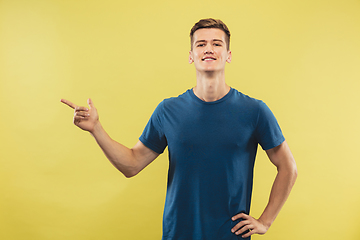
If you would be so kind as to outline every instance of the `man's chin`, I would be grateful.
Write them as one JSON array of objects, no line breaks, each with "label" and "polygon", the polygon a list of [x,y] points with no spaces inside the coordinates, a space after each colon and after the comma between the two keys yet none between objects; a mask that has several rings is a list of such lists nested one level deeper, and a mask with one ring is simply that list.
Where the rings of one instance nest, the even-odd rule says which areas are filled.
[{"label": "man's chin", "polygon": [[214,74],[218,72],[221,72],[221,70],[213,68],[204,68],[206,69],[202,69],[201,73],[202,72],[206,74]]}]

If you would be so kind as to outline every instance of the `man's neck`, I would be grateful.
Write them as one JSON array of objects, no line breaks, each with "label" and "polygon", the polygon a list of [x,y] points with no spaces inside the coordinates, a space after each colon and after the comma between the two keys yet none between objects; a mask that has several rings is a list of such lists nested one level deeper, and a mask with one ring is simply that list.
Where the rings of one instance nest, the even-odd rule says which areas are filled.
[{"label": "man's neck", "polygon": [[196,96],[204,101],[209,102],[217,101],[223,97],[230,91],[230,87],[225,83],[225,76],[223,72],[219,74],[211,73],[206,73],[204,74],[197,72],[197,84],[193,89],[193,91]]}]

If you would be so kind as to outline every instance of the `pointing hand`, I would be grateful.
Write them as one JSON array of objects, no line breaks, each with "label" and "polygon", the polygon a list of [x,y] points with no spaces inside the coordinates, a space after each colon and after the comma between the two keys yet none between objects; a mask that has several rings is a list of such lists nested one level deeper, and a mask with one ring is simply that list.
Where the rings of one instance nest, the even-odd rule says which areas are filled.
[{"label": "pointing hand", "polygon": [[93,131],[95,127],[99,122],[99,117],[96,109],[91,99],[89,98],[87,102],[90,108],[78,106],[75,104],[67,100],[61,98],[61,102],[67,105],[73,109],[74,109],[74,116],[73,120],[74,124],[80,128],[80,129],[91,132]]}]

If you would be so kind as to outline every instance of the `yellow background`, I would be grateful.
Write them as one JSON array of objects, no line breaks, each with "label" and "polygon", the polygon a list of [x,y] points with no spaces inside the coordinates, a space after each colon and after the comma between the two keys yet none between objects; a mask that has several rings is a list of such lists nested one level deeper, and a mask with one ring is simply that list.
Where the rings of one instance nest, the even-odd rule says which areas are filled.
[{"label": "yellow background", "polygon": [[[72,123],[72,110],[58,101],[65,98],[84,106],[89,96],[99,110],[101,123],[113,138],[130,147],[135,144],[153,110],[162,99],[180,94],[195,85],[194,65],[188,65],[189,32],[194,23],[202,18],[210,17],[222,19],[230,28],[233,60],[227,67],[227,82],[233,87],[253,97],[264,100],[275,114],[297,161],[299,176],[292,193],[279,216],[266,235],[253,237],[253,239],[291,240],[316,239],[360,239],[360,164],[358,150],[360,135],[359,113],[360,93],[360,0],[295,0],[187,1],[35,0],[0,0],[0,188],[0,239],[60,240],[160,239],[167,173],[167,151],[135,178],[127,179],[108,162],[90,134],[77,129]],[[252,212],[258,218],[267,202],[268,196],[276,171],[261,150],[256,162]]]}]

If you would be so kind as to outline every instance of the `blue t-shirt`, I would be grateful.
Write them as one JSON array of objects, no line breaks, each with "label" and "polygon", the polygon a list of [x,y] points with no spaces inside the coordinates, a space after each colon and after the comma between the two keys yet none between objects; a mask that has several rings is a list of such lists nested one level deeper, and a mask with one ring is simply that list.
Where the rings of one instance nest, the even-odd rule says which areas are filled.
[{"label": "blue t-shirt", "polygon": [[279,145],[285,140],[276,119],[265,103],[245,95],[232,88],[228,94],[215,102],[205,102],[200,99],[190,90],[177,97],[163,100],[156,108],[139,139],[147,147],[158,153],[162,153],[167,145],[169,154],[169,164],[167,190],[163,219],[163,240],[227,240],[244,239],[231,232],[231,228],[236,225],[239,221],[232,221],[231,217],[242,212],[249,214],[253,180],[253,169],[258,143],[265,151]]}]

